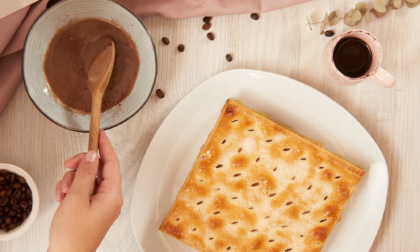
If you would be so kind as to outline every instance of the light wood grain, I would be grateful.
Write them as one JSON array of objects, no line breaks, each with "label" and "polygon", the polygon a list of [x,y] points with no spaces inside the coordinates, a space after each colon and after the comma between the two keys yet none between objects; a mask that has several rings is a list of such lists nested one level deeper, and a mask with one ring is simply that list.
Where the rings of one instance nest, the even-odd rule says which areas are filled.
[{"label": "light wood grain", "polygon": [[[383,67],[396,77],[397,82],[394,88],[386,89],[370,81],[351,87],[342,87],[330,82],[321,71],[320,60],[321,50],[330,39],[319,35],[319,25],[313,25],[312,32],[306,24],[306,16],[320,21],[325,13],[336,9],[339,15],[355,6],[357,1],[316,0],[308,3],[262,14],[258,21],[254,21],[246,14],[213,18],[211,30],[217,36],[214,41],[208,40],[202,26],[201,17],[177,20],[166,19],[158,17],[141,18],[149,30],[156,46],[158,61],[158,74],[154,90],[161,89],[167,94],[162,100],[153,93],[147,103],[132,119],[117,127],[107,131],[119,157],[122,171],[124,203],[121,215],[111,228],[98,251],[141,251],[131,232],[129,212],[133,187],[142,158],[156,130],[174,106],[203,81],[216,74],[229,69],[244,68],[263,70],[291,77],[317,89],[333,99],[349,111],[369,132],[382,150],[388,165],[390,179],[387,203],[382,224],[371,251],[420,251],[419,235],[420,207],[418,196],[420,189],[420,133],[420,8],[394,10],[381,19],[375,19],[370,23],[362,22],[356,27],[368,30],[377,36],[383,47]],[[0,162],[20,166],[32,175],[39,188],[41,203],[39,215],[33,226],[22,236],[14,240],[0,243],[0,251],[45,251],[48,245],[48,234],[50,222],[58,205],[55,201],[54,192],[55,185],[65,172],[63,160],[86,149],[88,134],[73,132],[62,128],[51,122],[38,111],[27,95],[22,83],[0,117]],[[160,40],[164,35],[172,41],[166,47]],[[341,22],[334,29],[338,34],[346,28]],[[176,48],[179,43],[185,44],[185,51],[181,54]],[[233,62],[227,62],[225,58],[226,53],[233,54]]]}]

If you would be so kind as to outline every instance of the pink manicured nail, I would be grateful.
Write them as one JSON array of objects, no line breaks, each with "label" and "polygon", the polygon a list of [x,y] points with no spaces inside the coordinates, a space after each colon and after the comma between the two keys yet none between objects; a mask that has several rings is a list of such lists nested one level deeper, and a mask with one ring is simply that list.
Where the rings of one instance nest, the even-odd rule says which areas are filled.
[{"label": "pink manicured nail", "polygon": [[91,150],[87,152],[85,156],[85,161],[91,162],[95,162],[96,158],[97,158],[97,154],[96,151],[93,151]]}]

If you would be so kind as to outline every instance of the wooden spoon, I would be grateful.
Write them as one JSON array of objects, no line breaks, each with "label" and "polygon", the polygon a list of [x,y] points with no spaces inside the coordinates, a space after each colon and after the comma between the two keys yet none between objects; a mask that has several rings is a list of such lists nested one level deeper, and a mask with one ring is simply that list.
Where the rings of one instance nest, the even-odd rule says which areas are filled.
[{"label": "wooden spoon", "polygon": [[89,139],[88,150],[98,151],[98,144],[102,99],[110,78],[114,64],[115,54],[115,43],[110,39],[106,40],[98,41],[99,46],[104,46],[103,50],[99,52],[90,65],[89,69],[87,73],[88,81],[88,85],[92,96],[91,115],[89,135]]},{"label": "wooden spoon", "polygon": [[[115,57],[115,44],[109,37],[104,39],[100,39],[94,43],[95,49],[90,45],[91,50],[87,57],[86,61],[88,68],[87,76],[88,84],[92,97],[91,114],[88,149],[89,150],[98,151],[98,143],[100,124],[100,120],[102,101],[103,95],[108,85],[111,74],[113,69]],[[95,194],[97,184],[95,179],[90,195]]]}]

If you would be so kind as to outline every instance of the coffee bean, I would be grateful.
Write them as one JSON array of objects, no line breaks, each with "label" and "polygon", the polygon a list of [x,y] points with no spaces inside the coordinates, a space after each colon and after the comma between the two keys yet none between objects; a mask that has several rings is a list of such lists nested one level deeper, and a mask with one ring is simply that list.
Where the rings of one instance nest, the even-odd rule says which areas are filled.
[{"label": "coffee bean", "polygon": [[11,217],[7,217],[6,219],[5,217],[5,223],[8,225],[12,223],[12,218]]},{"label": "coffee bean", "polygon": [[258,20],[260,16],[258,13],[253,13],[249,16],[254,20]]},{"label": "coffee bean", "polygon": [[202,29],[205,30],[209,30],[211,26],[211,23],[205,23],[202,25]]},{"label": "coffee bean", "polygon": [[211,32],[207,33],[207,38],[210,40],[214,40],[215,39],[215,35]]},{"label": "coffee bean", "polygon": [[16,223],[12,223],[8,226],[9,230],[11,230],[17,227]]},{"label": "coffee bean", "polygon": [[210,16],[207,16],[203,17],[203,22],[205,23],[209,23],[212,19],[212,17]]},{"label": "coffee bean", "polygon": [[22,203],[21,201],[19,205],[24,209],[26,209],[29,205],[30,204],[26,201],[22,201]]},{"label": "coffee bean", "polygon": [[49,8],[60,1],[61,0],[49,0],[47,3],[46,8],[48,9]]},{"label": "coffee bean", "polygon": [[18,176],[18,179],[21,184],[25,184],[26,182],[25,178],[21,176]]},{"label": "coffee bean", "polygon": [[15,190],[14,195],[15,198],[20,199],[22,195],[22,191],[20,190]]},{"label": "coffee bean", "polygon": [[326,30],[328,31],[324,31],[326,32],[324,33],[326,37],[330,37],[334,36],[335,32],[334,34],[334,31],[330,30]]},{"label": "coffee bean", "polygon": [[156,92],[157,97],[160,98],[164,98],[165,94],[164,93],[161,89],[157,89]]},{"label": "coffee bean", "polygon": [[9,212],[9,216],[13,217],[14,216],[17,214],[16,210],[12,210]]},{"label": "coffee bean", "polygon": [[19,183],[14,183],[13,186],[14,188],[19,189],[21,188],[21,184]]},{"label": "coffee bean", "polygon": [[170,41],[167,37],[162,37],[161,41],[166,45],[169,45]]},{"label": "coffee bean", "polygon": [[179,44],[177,49],[178,49],[179,52],[183,52],[185,50],[185,46],[183,44]]},{"label": "coffee bean", "polygon": [[230,62],[234,59],[233,58],[231,54],[226,54],[226,59],[229,63]]},{"label": "coffee bean", "polygon": [[6,206],[7,202],[8,204],[9,198],[7,197],[2,197],[0,200],[0,206]]}]

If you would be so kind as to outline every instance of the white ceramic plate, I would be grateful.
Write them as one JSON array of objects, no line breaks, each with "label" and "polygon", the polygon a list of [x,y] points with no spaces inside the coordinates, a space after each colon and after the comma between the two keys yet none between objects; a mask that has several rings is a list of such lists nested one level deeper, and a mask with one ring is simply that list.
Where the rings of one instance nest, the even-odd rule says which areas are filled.
[{"label": "white ceramic plate", "polygon": [[23,74],[26,88],[31,99],[38,109],[48,118],[59,125],[72,130],[81,131],[88,131],[90,123],[90,115],[83,115],[71,112],[67,110],[53,97],[43,70],[44,56],[45,55],[49,44],[58,29],[67,24],[70,20],[92,17],[100,18],[111,21],[117,24],[130,34],[132,39],[136,44],[140,59],[140,65],[138,74],[133,89],[128,97],[123,100],[120,104],[104,112],[101,116],[100,127],[107,129],[118,125],[127,120],[137,112],[144,105],[151,93],[155,81],[157,70],[155,48],[148,32],[139,19],[127,9],[113,1],[107,0],[66,0],[56,4],[43,13],[37,20],[32,27],[27,37],[25,44],[23,60]]},{"label": "white ceramic plate", "polygon": [[379,148],[363,126],[342,107],[326,96],[314,89],[297,81],[271,73],[252,70],[234,70],[219,74],[206,81],[189,94],[178,104],[161,125],[150,144],[142,162],[134,189],[131,208],[131,222],[134,235],[140,245],[146,252],[183,251],[196,251],[158,230],[159,226],[166,215],[194,162],[199,150],[216,122],[222,108],[228,98],[238,99],[245,105],[268,114],[274,119],[292,127],[300,133],[322,142],[328,150],[341,155],[348,160],[365,168],[366,173],[349,202],[340,221],[332,232],[325,245],[323,251],[340,252],[368,251],[374,240],[381,222],[386,202],[388,183],[388,174],[386,162]]}]

